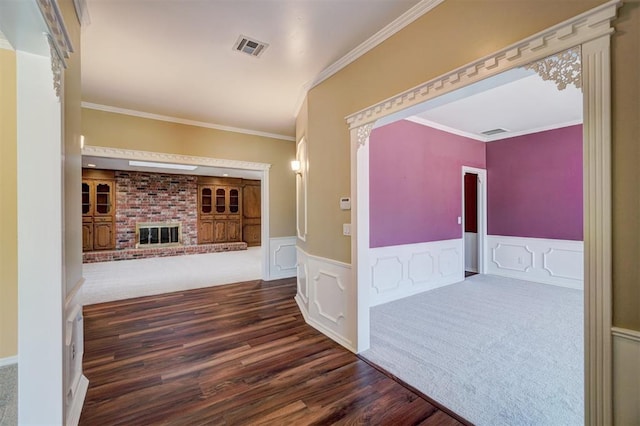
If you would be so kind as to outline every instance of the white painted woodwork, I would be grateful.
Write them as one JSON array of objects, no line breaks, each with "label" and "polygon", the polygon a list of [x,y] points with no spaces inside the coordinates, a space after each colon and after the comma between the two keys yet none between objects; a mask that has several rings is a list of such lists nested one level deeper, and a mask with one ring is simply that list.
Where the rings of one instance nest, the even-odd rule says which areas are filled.
[{"label": "white painted woodwork", "polygon": [[[19,362],[18,389],[18,415],[21,424],[64,424],[63,365],[63,305],[65,301],[62,262],[62,176],[61,172],[62,142],[62,114],[61,105],[54,91],[50,58],[16,50],[17,59],[18,201],[18,296],[18,346]],[[42,214],[44,207],[47,214]]]},{"label": "white painted woodwork", "polygon": [[626,426],[640,423],[640,331],[612,327],[613,349],[613,375],[612,379],[613,387],[613,425],[618,426]]},{"label": "white painted woodwork", "polygon": [[316,256],[310,255],[297,246],[298,272],[297,278],[298,292],[295,299],[307,323],[320,331],[349,350],[355,352],[355,346],[356,334],[354,317],[357,312],[353,309],[356,293],[351,280],[351,265]]},{"label": "white painted woodwork", "polygon": [[[611,165],[610,148],[611,122],[610,99],[611,95],[610,50],[610,37],[614,30],[612,24],[621,0],[612,0],[485,57],[384,100],[346,117],[347,124],[351,130],[352,224],[352,264],[354,285],[357,289],[357,313],[368,309],[369,291],[362,286],[369,278],[361,263],[368,264],[362,253],[368,249],[360,245],[360,234],[369,232],[367,224],[357,223],[361,216],[356,213],[361,209],[368,213],[368,205],[356,205],[361,202],[357,195],[362,189],[358,182],[361,167],[365,167],[359,156],[358,147],[366,144],[372,124],[382,125],[392,122],[403,115],[402,111],[439,96],[502,72],[577,46],[581,46],[582,56],[583,110],[584,122],[584,236],[585,346],[585,425],[606,425],[612,422],[611,303]],[[369,317],[357,315],[353,318],[358,337],[356,351],[368,349]]]},{"label": "white painted woodwork", "polygon": [[307,231],[307,220],[308,216],[307,211],[307,199],[308,177],[308,164],[307,143],[304,137],[297,143],[296,160],[299,161],[300,169],[296,174],[296,222],[297,236],[301,241],[306,241]]},{"label": "white painted woodwork", "polygon": [[371,278],[369,305],[374,306],[385,303],[464,280],[463,256],[464,244],[462,239],[440,241],[374,248],[369,249],[370,274]]},{"label": "white painted woodwork", "polygon": [[576,241],[518,237],[488,235],[487,240],[489,255],[487,266],[487,273],[535,282],[583,290],[584,268],[584,245],[582,241]]},{"label": "white painted woodwork", "polygon": [[269,266],[269,275],[271,280],[292,277],[296,276],[297,270],[296,245],[296,237],[279,237],[269,239],[269,257],[270,261]]}]

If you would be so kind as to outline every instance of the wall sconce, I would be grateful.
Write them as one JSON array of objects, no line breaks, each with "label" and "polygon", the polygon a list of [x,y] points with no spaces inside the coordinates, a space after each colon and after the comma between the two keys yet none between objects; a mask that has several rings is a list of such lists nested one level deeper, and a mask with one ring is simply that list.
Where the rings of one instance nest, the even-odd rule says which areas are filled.
[{"label": "wall sconce", "polygon": [[297,174],[301,174],[302,172],[301,168],[301,164],[299,160],[292,160],[291,163],[291,169]]}]

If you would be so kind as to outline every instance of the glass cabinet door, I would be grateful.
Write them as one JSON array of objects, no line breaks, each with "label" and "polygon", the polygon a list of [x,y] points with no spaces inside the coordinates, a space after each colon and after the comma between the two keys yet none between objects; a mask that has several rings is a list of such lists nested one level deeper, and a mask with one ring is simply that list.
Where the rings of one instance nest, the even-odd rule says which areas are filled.
[{"label": "glass cabinet door", "polygon": [[209,188],[202,188],[201,195],[201,212],[207,214],[212,212],[212,190]]},{"label": "glass cabinet door", "polygon": [[85,215],[90,214],[91,205],[90,200],[91,200],[90,195],[90,184],[86,182],[82,182],[82,214]]},{"label": "glass cabinet door", "polygon": [[96,182],[95,201],[95,212],[98,214],[109,214],[111,209],[111,191],[112,187],[111,184]]},{"label": "glass cabinet door", "polygon": [[238,189],[231,189],[230,191],[230,195],[229,208],[231,213],[238,213],[239,211],[239,193]]},{"label": "glass cabinet door", "polygon": [[216,212],[219,213],[225,213],[226,207],[226,202],[225,198],[226,194],[226,190],[222,188],[218,188],[217,190],[216,188]]}]

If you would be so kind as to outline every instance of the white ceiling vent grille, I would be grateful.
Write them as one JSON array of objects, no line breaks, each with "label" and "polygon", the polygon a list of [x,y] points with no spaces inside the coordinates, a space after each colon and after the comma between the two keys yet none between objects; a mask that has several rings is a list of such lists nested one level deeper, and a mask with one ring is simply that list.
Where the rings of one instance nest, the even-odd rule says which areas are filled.
[{"label": "white ceiling vent grille", "polygon": [[269,44],[247,37],[243,35],[240,35],[233,47],[234,50],[247,54],[254,57],[259,57],[265,51]]},{"label": "white ceiling vent grille", "polygon": [[508,130],[501,128],[495,128],[497,129],[493,129],[481,132],[481,134],[485,135],[486,136],[492,136],[494,135],[508,132]]}]

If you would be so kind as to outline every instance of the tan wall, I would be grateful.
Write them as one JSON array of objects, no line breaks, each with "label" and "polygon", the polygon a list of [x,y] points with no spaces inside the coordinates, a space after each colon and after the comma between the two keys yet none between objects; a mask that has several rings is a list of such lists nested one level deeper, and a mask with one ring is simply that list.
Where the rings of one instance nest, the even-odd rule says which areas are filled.
[{"label": "tan wall", "polygon": [[359,110],[502,48],[582,12],[604,1],[539,1],[448,0],[437,7],[326,81],[311,90],[308,95],[308,135],[310,168],[309,187],[309,232],[306,249],[312,254],[350,263],[350,239],[342,236],[342,224],[350,221],[350,212],[339,210],[338,197],[350,194],[349,133],[344,117]]},{"label": "tan wall", "polygon": [[613,190],[613,321],[615,326],[640,330],[640,251],[640,181],[637,169],[640,159],[640,3],[635,1],[626,3],[619,11],[619,18],[615,21],[616,32],[613,37],[612,50],[613,73],[612,80],[612,109],[613,121],[612,148]]},{"label": "tan wall", "polygon": [[82,245],[81,186],[81,153],[80,149],[81,123],[81,48],[80,25],[76,15],[72,0],[58,1],[65,21],[65,24],[75,51],[67,61],[67,67],[65,71],[64,92],[64,149],[65,153],[63,170],[64,176],[64,224],[65,278],[65,293],[69,294],[79,283],[82,278]]},{"label": "tan wall", "polygon": [[17,311],[18,307],[17,294],[17,139],[16,82],[16,56],[14,51],[0,49],[0,199],[0,222],[3,226],[2,236],[0,246],[0,358],[8,357],[17,355]]},{"label": "tan wall", "polygon": [[[350,241],[340,234],[341,224],[349,221],[349,213],[338,210],[338,197],[349,193],[349,133],[344,120],[345,116],[488,54],[605,2],[601,0],[575,2],[569,1],[524,0],[520,1],[481,1],[448,0],[349,66],[309,92],[307,133],[311,171],[309,181],[309,233],[305,250],[313,254],[346,262],[350,262]],[[640,331],[640,216],[640,195],[637,165],[640,160],[640,84],[638,75],[640,48],[640,2],[632,1],[624,4],[615,23],[617,31],[612,39],[613,177],[613,269],[614,325]]]},{"label": "tan wall", "polygon": [[82,108],[82,130],[87,145],[207,157],[265,163],[271,164],[270,173],[270,237],[282,237],[295,235],[295,174],[290,171],[290,161],[295,158],[295,143],[289,141],[167,122]]}]

